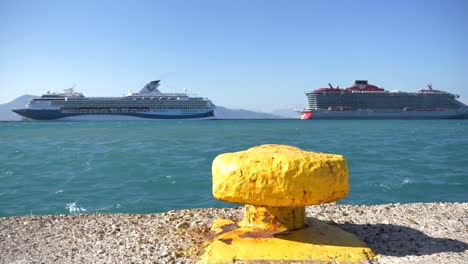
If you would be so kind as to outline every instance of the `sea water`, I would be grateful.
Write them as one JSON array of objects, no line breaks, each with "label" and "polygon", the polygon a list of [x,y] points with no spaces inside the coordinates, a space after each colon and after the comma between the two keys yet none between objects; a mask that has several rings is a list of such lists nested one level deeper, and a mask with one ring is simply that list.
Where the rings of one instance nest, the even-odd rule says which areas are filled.
[{"label": "sea water", "polygon": [[257,145],[274,143],[292,145],[310,151],[343,154],[347,160],[350,172],[350,194],[339,203],[358,204],[371,204],[443,201],[448,202],[468,202],[468,120],[314,120],[310,121],[294,120],[194,120],[190,121],[168,120],[164,121],[116,122],[22,122],[0,123],[0,216],[40,214],[93,213],[149,213],[188,208],[213,207],[230,207],[238,205],[216,201],[211,194],[211,162],[218,154],[243,150]]}]

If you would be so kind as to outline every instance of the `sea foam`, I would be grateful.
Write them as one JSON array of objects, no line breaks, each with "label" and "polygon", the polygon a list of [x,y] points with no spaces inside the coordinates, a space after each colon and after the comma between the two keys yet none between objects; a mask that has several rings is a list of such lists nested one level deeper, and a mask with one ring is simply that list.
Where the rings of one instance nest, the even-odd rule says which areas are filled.
[{"label": "sea foam", "polygon": [[79,206],[74,202],[72,203],[68,203],[65,208],[68,209],[70,214],[76,214],[83,213],[87,211],[88,210],[84,208]]}]

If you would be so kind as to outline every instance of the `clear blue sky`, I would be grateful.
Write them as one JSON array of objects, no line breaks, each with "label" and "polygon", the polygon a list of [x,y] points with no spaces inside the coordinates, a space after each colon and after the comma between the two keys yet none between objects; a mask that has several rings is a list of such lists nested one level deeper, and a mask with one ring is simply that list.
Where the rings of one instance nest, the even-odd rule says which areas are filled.
[{"label": "clear blue sky", "polygon": [[258,0],[166,1],[47,1],[0,0],[0,103],[8,102],[23,94],[39,95],[49,91],[58,91],[76,84],[76,89],[88,96],[119,96],[130,90],[137,91],[146,83],[155,79],[162,79],[161,91],[179,92],[186,88],[189,92],[210,98],[216,105],[264,111],[282,108],[299,108],[308,105],[304,92],[325,86],[330,82],[341,87],[350,85],[357,79],[366,79],[372,83],[390,90],[415,91],[431,82],[435,88],[459,94],[464,102],[468,102],[468,1],[459,0],[327,1],[262,1]]}]

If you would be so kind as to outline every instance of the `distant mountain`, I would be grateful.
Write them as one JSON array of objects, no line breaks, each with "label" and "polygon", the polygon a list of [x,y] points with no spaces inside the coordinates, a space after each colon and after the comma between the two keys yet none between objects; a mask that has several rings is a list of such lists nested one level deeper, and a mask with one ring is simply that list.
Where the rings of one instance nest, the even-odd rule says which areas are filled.
[{"label": "distant mountain", "polygon": [[299,118],[300,114],[294,110],[292,109],[276,109],[269,113],[271,114],[287,118]]},{"label": "distant mountain", "polygon": [[218,106],[217,106],[214,111],[215,115],[216,118],[225,119],[274,119],[283,118],[283,117],[276,115],[265,113],[261,113],[247,110],[239,109],[229,109],[224,107]]},{"label": "distant mountain", "polygon": [[[275,119],[287,117],[292,117],[280,113],[276,114],[261,113],[247,110],[239,109],[229,109],[221,106],[217,106],[215,110],[215,117],[222,119]],[[0,121],[16,121],[21,120],[21,116],[11,111],[13,109],[22,108],[26,105],[28,101],[34,98],[38,98],[38,96],[28,95],[23,95],[8,103],[4,104],[0,104]],[[293,116],[293,117],[297,117],[297,114]]]},{"label": "distant mountain", "polygon": [[24,108],[28,101],[34,98],[38,98],[38,96],[30,95],[24,95],[19,97],[8,103],[2,104],[0,104],[0,121],[17,121],[21,120],[21,116],[11,111],[12,109],[23,108]]}]

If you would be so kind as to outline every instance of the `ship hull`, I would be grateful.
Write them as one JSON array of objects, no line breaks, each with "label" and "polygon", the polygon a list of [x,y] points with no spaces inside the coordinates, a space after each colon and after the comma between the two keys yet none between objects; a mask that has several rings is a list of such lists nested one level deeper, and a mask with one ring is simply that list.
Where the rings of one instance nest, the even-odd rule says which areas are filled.
[{"label": "ship hull", "polygon": [[322,119],[462,119],[467,117],[467,110],[456,110],[434,111],[403,111],[387,112],[383,112],[368,110],[363,110],[333,111],[321,109],[315,110],[306,110],[302,111],[301,119],[307,120]]},{"label": "ship hull", "polygon": [[60,110],[46,110],[24,109],[17,109],[13,111],[27,119],[43,121],[102,121],[135,120],[151,120],[174,119],[207,119],[214,116],[214,110],[210,110],[205,112],[187,114],[180,111],[152,112],[115,113],[65,113]]}]

